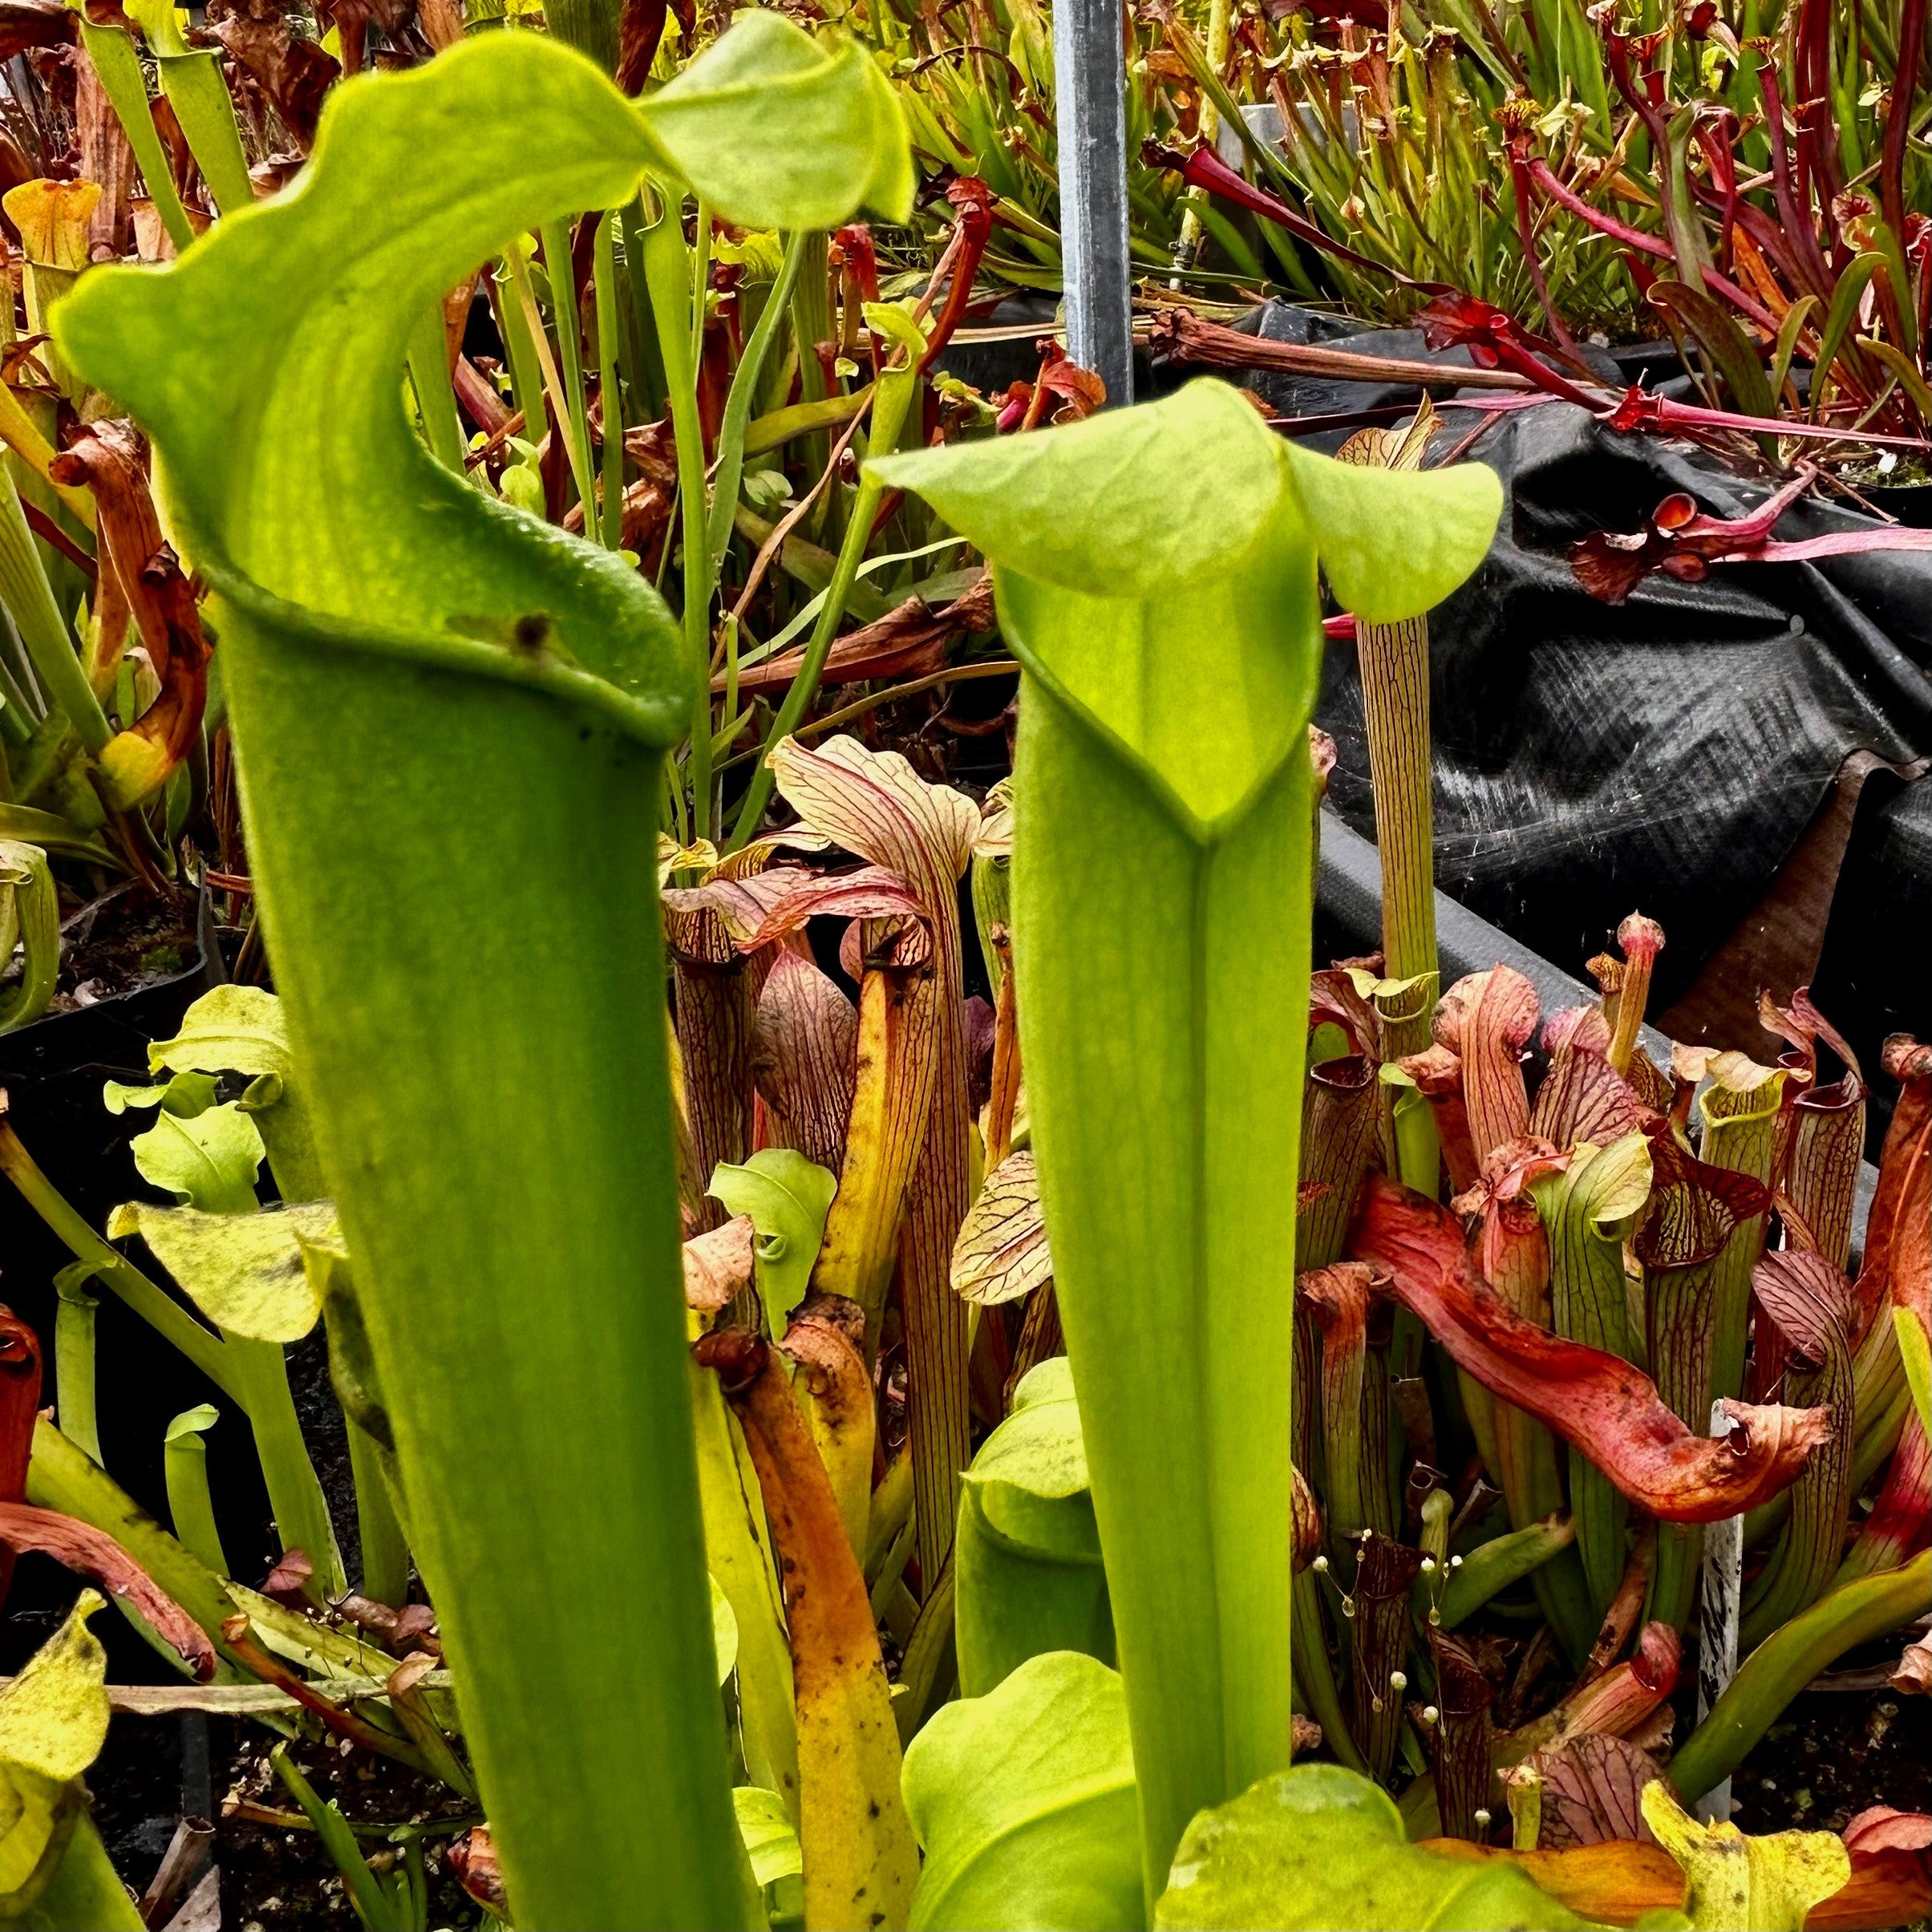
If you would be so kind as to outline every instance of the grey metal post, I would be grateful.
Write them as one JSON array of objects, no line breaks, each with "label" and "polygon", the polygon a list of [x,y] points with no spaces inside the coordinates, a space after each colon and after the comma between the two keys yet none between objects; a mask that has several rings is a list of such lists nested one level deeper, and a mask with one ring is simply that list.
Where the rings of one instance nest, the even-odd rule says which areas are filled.
[{"label": "grey metal post", "polygon": [[1054,41],[1065,311],[1070,357],[1102,376],[1111,405],[1132,401],[1132,346],[1125,143],[1124,26],[1121,0],[1058,0],[1054,8]]},{"label": "grey metal post", "polygon": [[[1703,1556],[1697,1716],[1700,1724],[1729,1685],[1736,1671],[1740,1620],[1744,1518],[1738,1515],[1705,1525]],[[1695,1813],[1706,1824],[1727,1822],[1732,1810],[1732,1781],[1727,1776],[1698,1800]],[[1713,1437],[1731,1428],[1721,1403],[1712,1403],[1710,1432]]]}]

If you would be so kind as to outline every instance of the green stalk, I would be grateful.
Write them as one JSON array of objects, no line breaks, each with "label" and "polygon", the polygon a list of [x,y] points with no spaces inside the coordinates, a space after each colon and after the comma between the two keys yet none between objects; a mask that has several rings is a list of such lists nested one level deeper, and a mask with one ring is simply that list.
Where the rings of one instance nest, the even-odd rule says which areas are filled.
[{"label": "green stalk", "polygon": [[90,1928],[91,1932],[140,1932],[145,1923],[113,1866],[91,1814],[83,1810],[75,1823],[66,1849],[47,1887],[22,1923],[61,1928]]},{"label": "green stalk", "polygon": [[[604,549],[615,552],[621,547],[623,521],[624,415],[618,375],[618,318],[616,297],[616,265],[610,215],[597,217],[593,257],[593,286],[597,337],[599,393],[603,432],[601,475],[601,535]],[[586,505],[586,530],[590,528],[589,511]]]},{"label": "green stalk", "polygon": [[185,252],[196,238],[178,192],[154,121],[138,57],[129,34],[121,29],[92,26],[83,17],[79,24],[83,47],[93,65],[135,155],[141,175],[177,254]]},{"label": "green stalk", "polygon": [[[799,350],[800,413],[844,405],[848,399],[828,393],[827,375],[815,346],[832,339],[828,237],[819,232],[807,235],[804,259],[792,299],[793,334]],[[828,430],[815,419],[802,434],[803,464],[808,476],[822,475],[829,458],[830,442]],[[838,490],[824,492],[808,520],[808,533],[814,537],[840,533],[842,499]],[[841,415],[824,419],[835,427],[848,419]],[[776,445],[755,443],[747,447],[759,449]]]},{"label": "green stalk", "polygon": [[715,836],[710,686],[710,607],[715,581],[711,570],[704,448],[696,398],[696,366],[691,353],[690,255],[682,233],[682,194],[669,189],[658,191],[658,217],[643,230],[643,265],[667,387],[677,458],[683,573],[682,632],[694,683],[688,755],[694,840]]},{"label": "green stalk", "polygon": [[491,275],[494,311],[507,354],[514,405],[525,418],[524,436],[533,444],[540,439],[545,419],[542,373],[533,336],[518,291],[520,250],[513,256],[507,253]]},{"label": "green stalk", "polygon": [[95,1232],[45,1177],[8,1123],[0,1120],[0,1168],[41,1218],[97,1278],[232,1399],[241,1403],[243,1380],[236,1370],[228,1345]]},{"label": "green stalk", "polygon": [[577,479],[586,535],[594,537],[598,534],[593,480],[596,472],[589,427],[581,330],[569,223],[563,220],[544,222],[541,232],[569,415],[567,432],[571,439],[573,472]]},{"label": "green stalk", "polygon": [[779,274],[750,338],[747,340],[729,391],[719,435],[707,537],[711,573],[715,581],[730,540],[742,474],[746,431],[771,349],[787,318],[788,305],[811,237],[796,231],[788,239]]},{"label": "green stalk", "polygon": [[[1763,1076],[1740,1088],[1715,1079],[1699,1102],[1704,1127],[1699,1157],[1707,1164],[1741,1173],[1768,1187],[1784,1073],[1752,1067],[1751,1074]],[[1743,1399],[1752,1274],[1764,1250],[1767,1217],[1763,1213],[1743,1221],[1719,1258],[1711,1277],[1710,1391],[1712,1399]]]},{"label": "green stalk", "polygon": [[[1314,780],[1306,732],[1321,659],[1317,549],[1341,598],[1372,621],[1396,622],[1433,603],[1480,560],[1499,508],[1494,480],[1479,470],[1410,476],[1347,470],[1274,439],[1231,390],[1199,381],[1167,400],[1043,433],[873,460],[866,475],[917,491],[993,561],[1004,631],[1025,668],[1015,784],[1014,960],[1035,1152],[1115,1616],[1141,1803],[1143,1873],[1150,1900],[1164,1889],[1173,1853],[1192,1817],[1287,1764],[1292,1702],[1290,1419],[1257,1428],[1257,1397],[1282,1404],[1292,1383],[1294,1315],[1278,1225],[1282,1177],[1296,1174],[1303,1066],[1312,893]],[[1392,541],[1406,512],[1431,529],[1427,546]]]},{"label": "green stalk", "polygon": [[627,329],[636,366],[631,383],[637,419],[648,421],[658,419],[665,407],[667,391],[649,290],[643,269],[645,230],[649,224],[642,194],[627,200],[621,212],[625,249],[625,277],[631,295]]},{"label": "green stalk", "polygon": [[222,75],[220,51],[190,49],[184,38],[169,0],[134,0],[130,10],[148,43],[162,92],[168,100],[219,213],[227,217],[250,205],[255,197],[233,103]]},{"label": "green stalk", "polygon": [[278,1344],[230,1335],[224,1337],[241,1403],[249,1417],[279,1538],[284,1549],[301,1548],[314,1564],[314,1584],[324,1597],[340,1596],[347,1583],[328,1506],[303,1437],[290,1387],[285,1354]]},{"label": "green stalk", "polygon": [[1355,1743],[1335,1675],[1327,1645],[1325,1621],[1317,1574],[1310,1568],[1297,1574],[1293,1580],[1290,1630],[1294,1679],[1307,1705],[1308,1711],[1322,1727],[1324,1744],[1344,1765],[1366,1776],[1371,1768]]},{"label": "green stalk", "polygon": [[83,1262],[62,1268],[55,1275],[55,1391],[59,1421],[63,1432],[97,1464],[103,1462],[98,1436],[95,1385],[97,1298],[88,1290],[95,1270]]},{"label": "green stalk", "polygon": [[204,1432],[217,1421],[218,1413],[212,1404],[201,1404],[174,1418],[164,1435],[164,1468],[169,1510],[177,1539],[217,1577],[227,1577],[230,1569],[221,1544],[209,1488]]},{"label": "green stalk", "polygon": [[[1629,1325],[1622,1245],[1648,1197],[1652,1170],[1643,1136],[1634,1133],[1601,1150],[1585,1145],[1577,1149],[1566,1173],[1532,1181],[1532,1191],[1549,1236],[1552,1322],[1557,1334],[1630,1360],[1638,1352]],[[1568,1452],[1571,1509],[1593,1614],[1600,1618],[1610,1605],[1623,1574],[1628,1504],[1609,1479],[1582,1452],[1572,1445]]]},{"label": "green stalk", "polygon": [[395,1509],[377,1444],[353,1419],[348,1419],[346,1433],[356,1498],[362,1594],[377,1602],[399,1607],[408,1600],[411,1563],[407,1537]]},{"label": "green stalk", "polygon": [[[726,849],[739,851],[758,829],[776,781],[768,761],[774,748],[796,730],[816,694],[869,538],[873,523],[886,487],[869,468],[863,472],[833,572],[802,660],[766,735]],[[881,456],[889,454],[897,445],[919,379],[916,364],[885,371],[880,380],[873,407],[872,448]]]},{"label": "green stalk", "polygon": [[424,310],[411,336],[407,359],[409,375],[427,446],[445,468],[460,475],[464,472],[462,432],[448,369],[444,319],[439,302]]},{"label": "green stalk", "polygon": [[113,737],[113,730],[87,680],[70,632],[57,606],[9,467],[0,463],[0,595],[51,705],[65,713],[89,755],[98,756]]},{"label": "green stalk", "polygon": [[1692,1803],[1727,1776],[1760,1740],[1795,1696],[1845,1651],[1889,1633],[1923,1614],[1932,1594],[1932,1552],[1921,1552],[1906,1565],[1845,1584],[1784,1625],[1757,1647],[1667,1768],[1670,1779],[1686,1803]]},{"label": "green stalk", "polygon": [[277,1744],[270,1752],[270,1766],[308,1819],[341,1876],[366,1932],[399,1932],[403,1922],[398,1915],[398,1905],[363,1857],[355,1835],[339,1808],[333,1801],[324,1802],[288,1755],[286,1744]]},{"label": "green stalk", "polygon": [[[394,1428],[412,1540],[450,1656],[466,1736],[519,1921],[552,1928],[743,1924],[687,1387],[666,1028],[638,1020],[662,1006],[655,828],[663,755],[692,712],[694,670],[655,593],[615,556],[569,540],[473,490],[423,450],[402,403],[399,370],[420,310],[517,235],[576,209],[619,205],[663,156],[744,225],[810,225],[841,219],[862,196],[903,219],[912,186],[901,135],[881,132],[877,69],[766,13],[748,13],[673,86],[635,107],[572,51],[535,34],[480,36],[422,67],[333,94],[302,192],[220,229],[167,275],[91,273],[56,317],[71,361],[128,407],[160,451],[170,522],[216,599],[260,913],[349,1250],[381,1399]],[[768,166],[747,116],[775,99],[819,130],[812,148]]]},{"label": "green stalk", "polygon": [[[585,446],[571,433],[570,405],[542,322],[520,237],[505,244],[502,257],[509,270],[522,318],[522,339],[526,342],[541,374],[541,388],[556,423],[556,433],[564,438],[566,452],[581,503],[591,501],[591,472],[585,466]],[[546,419],[541,406],[533,423],[526,419],[526,431],[531,431]],[[532,433],[528,439],[536,442],[539,435]]]},{"label": "green stalk", "polygon": [[1550,1558],[1574,1545],[1574,1529],[1567,1519],[1556,1515],[1497,1537],[1469,1553],[1450,1577],[1439,1606],[1440,1628],[1452,1631],[1499,1592],[1525,1576],[1534,1576]]}]

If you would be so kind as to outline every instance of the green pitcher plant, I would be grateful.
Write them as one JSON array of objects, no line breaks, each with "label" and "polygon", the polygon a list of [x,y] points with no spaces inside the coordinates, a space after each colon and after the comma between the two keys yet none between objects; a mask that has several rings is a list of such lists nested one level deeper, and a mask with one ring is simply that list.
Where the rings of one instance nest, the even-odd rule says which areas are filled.
[{"label": "green pitcher plant", "polygon": [[1282,1209],[1283,1179],[1297,1173],[1316,831],[1308,734],[1322,645],[1318,573],[1367,621],[1396,622],[1429,609],[1480,562],[1501,509],[1497,483],[1482,468],[1416,473],[1347,468],[1278,439],[1234,391],[1202,380],[1166,400],[1041,435],[896,456],[874,464],[884,481],[918,492],[991,559],[1003,631],[1026,670],[1015,776],[1014,970],[1047,1229],[1081,1414],[1138,1770],[1144,1887],[1152,1901],[1190,1819],[1288,1764],[1293,1213]]},{"label": "green pitcher plant", "polygon": [[[276,203],[237,212],[170,269],[92,274],[59,312],[63,354],[129,410],[152,438],[175,539],[206,581],[224,661],[255,878],[326,1174],[342,1214],[380,1400],[393,1424],[411,1537],[461,1681],[464,1723],[519,1915],[537,1925],[739,1924],[750,1911],[723,1770],[678,1307],[674,1164],[662,1027],[640,1022],[662,994],[654,871],[661,756],[685,729],[695,674],[662,602],[634,570],[473,490],[419,444],[397,384],[416,316],[506,242],[559,215],[622,205],[646,177],[694,188],[726,218],[788,228],[830,226],[870,198],[901,213],[909,178],[868,61],[756,14],[650,101],[634,105],[571,51],[527,34],[484,38],[408,76],[347,82],[332,96],[302,184]],[[748,139],[777,114],[786,141]]]}]

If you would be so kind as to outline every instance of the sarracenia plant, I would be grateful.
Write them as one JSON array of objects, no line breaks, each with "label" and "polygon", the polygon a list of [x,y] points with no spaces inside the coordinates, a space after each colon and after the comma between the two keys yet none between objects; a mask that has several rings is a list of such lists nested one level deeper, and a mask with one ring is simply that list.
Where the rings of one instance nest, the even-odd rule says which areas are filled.
[{"label": "sarracenia plant", "polygon": [[1315,829],[1307,731],[1322,648],[1318,565],[1348,606],[1371,622],[1395,622],[1429,608],[1476,565],[1501,507],[1495,480],[1484,470],[1416,474],[1347,468],[1276,439],[1233,391],[1201,381],[1169,400],[1043,435],[882,460],[876,473],[922,495],[992,560],[1003,630],[1027,670],[1015,775],[1014,967],[1035,1147],[1125,1679],[1140,1797],[1144,1883],[1155,1898],[1189,1820],[1289,1761],[1293,1223],[1282,1204],[1297,1164]]},{"label": "sarracenia plant", "polygon": [[394,1424],[413,1542],[460,1682],[464,1723],[520,1919],[549,1926],[741,1923],[745,1919],[706,1602],[678,1282],[674,1168],[653,871],[662,754],[684,731],[695,673],[662,603],[630,568],[484,498],[419,444],[397,381],[419,315],[516,236],[579,209],[623,205],[645,176],[696,191],[727,219],[794,229],[830,226],[872,196],[901,214],[905,164],[881,139],[876,78],[865,59],[754,13],[674,85],[634,105],[569,50],[525,35],[487,36],[410,75],[346,82],[330,99],[302,188],[278,204],[236,214],[169,270],[91,274],[55,316],[62,354],[132,411],[154,441],[176,541],[210,586],[247,805],[249,852],[298,1059],[311,1082],[322,1164],[342,1213],[382,1401]]}]

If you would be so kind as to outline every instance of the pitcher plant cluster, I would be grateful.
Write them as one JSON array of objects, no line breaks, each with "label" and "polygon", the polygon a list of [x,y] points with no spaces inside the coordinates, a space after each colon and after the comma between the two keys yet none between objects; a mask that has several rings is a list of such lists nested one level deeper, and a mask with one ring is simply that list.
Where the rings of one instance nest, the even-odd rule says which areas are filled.
[{"label": "pitcher plant cluster", "polygon": [[[0,1118],[0,1169],[70,1249],[51,1364],[25,1323],[0,1323],[0,1545],[48,1553],[100,1587],[185,1679],[249,1698],[269,1730],[393,1760],[460,1808],[449,1862],[492,1922],[533,1926],[1804,1926],[1893,1923],[1925,1907],[1922,1822],[1894,1812],[1761,1840],[1692,1816],[1812,1679],[1881,1638],[1922,1687],[1932,1504],[1926,1437],[1932,1050],[1899,1038],[1866,1070],[1802,987],[1767,990],[1776,1059],[1658,1044],[1643,1026],[1659,928],[1626,918],[1591,1002],[1553,1012],[1506,966],[1441,985],[1431,885],[1427,614],[1482,561],[1501,494],[1480,465],[1439,462],[1432,417],[1313,456],[1212,378],[1124,411],[1050,347],[1036,382],[990,401],[937,367],[998,237],[1030,234],[986,155],[926,200],[931,258],[896,275],[861,217],[908,221],[937,111],[859,40],[751,10],[689,60],[623,12],[557,7],[547,30],[423,11],[433,59],[303,95],[236,16],[216,30],[308,160],[281,192],[254,198],[254,127],[169,11],[77,22],[78,48],[140,164],[172,265],[91,267],[71,182],[19,211],[30,327],[0,411],[14,520],[7,749],[19,1023],[44,1008],[61,900],[124,872],[250,899],[273,981],[211,991],[104,1105],[150,1120],[132,1144],[150,1193],[92,1226]],[[87,1810],[109,1710],[94,1591],[0,1701],[0,1910],[53,1926],[140,1925]],[[1381,952],[1318,962],[1310,933],[1327,747],[1310,722],[1328,630],[1360,649],[1385,877]],[[102,1463],[93,1335],[103,1293],[147,1322],[221,1392],[167,1431],[165,1526]],[[881,741],[879,708],[976,670],[1020,677],[1011,778],[979,798]],[[371,1929],[429,1924],[423,1830],[399,1825],[383,1861],[279,1748],[272,1762]],[[205,1470],[208,1431],[249,1429],[283,1553],[259,1586],[235,1575]],[[1694,1723],[1679,1715],[1707,1537],[1741,1545],[1735,1676]],[[298,1423],[286,1350],[320,1329],[351,1453],[354,1521],[333,1518]],[[1857,1211],[1869,1077],[1896,1092],[1869,1210]],[[500,358],[467,334],[487,306]]]}]

